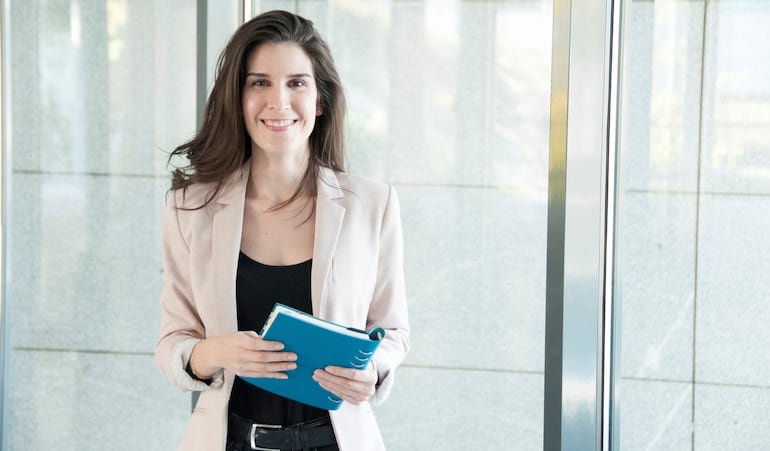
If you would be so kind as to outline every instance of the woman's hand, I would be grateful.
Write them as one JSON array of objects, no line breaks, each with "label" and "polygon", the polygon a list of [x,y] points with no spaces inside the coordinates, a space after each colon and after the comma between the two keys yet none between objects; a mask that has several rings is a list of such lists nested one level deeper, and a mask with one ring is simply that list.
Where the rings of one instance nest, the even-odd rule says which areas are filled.
[{"label": "woman's hand", "polygon": [[193,348],[190,359],[190,366],[196,376],[202,379],[210,378],[221,368],[227,369],[240,376],[284,379],[288,377],[284,372],[296,369],[296,353],[281,352],[284,346],[281,342],[263,340],[255,331],[242,331],[222,336],[206,338],[197,343]]},{"label": "woman's hand", "polygon": [[367,400],[374,394],[378,377],[373,365],[369,364],[367,368],[362,370],[333,366],[329,366],[324,369],[319,369],[314,372],[313,379],[319,383],[321,387],[350,403],[358,405]]}]

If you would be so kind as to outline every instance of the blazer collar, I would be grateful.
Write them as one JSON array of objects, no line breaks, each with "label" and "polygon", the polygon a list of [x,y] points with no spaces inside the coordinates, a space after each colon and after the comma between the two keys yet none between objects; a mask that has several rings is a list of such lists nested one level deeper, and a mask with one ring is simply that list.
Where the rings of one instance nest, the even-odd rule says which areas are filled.
[{"label": "blazer collar", "polygon": [[250,160],[247,160],[241,167],[230,176],[217,197],[216,202],[219,204],[227,205],[236,202],[242,203],[243,199],[245,199],[246,188],[250,173]]},{"label": "blazer collar", "polygon": [[322,166],[319,170],[319,174],[317,184],[317,195],[319,198],[323,196],[329,199],[336,199],[344,197],[344,192],[340,186],[335,172],[331,169]]}]

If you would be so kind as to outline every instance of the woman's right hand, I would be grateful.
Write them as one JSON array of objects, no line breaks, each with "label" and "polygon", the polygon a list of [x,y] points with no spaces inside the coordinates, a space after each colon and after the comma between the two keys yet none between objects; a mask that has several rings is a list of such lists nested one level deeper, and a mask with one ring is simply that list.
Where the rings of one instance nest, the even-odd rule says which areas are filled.
[{"label": "woman's right hand", "polygon": [[284,372],[296,369],[296,354],[291,352],[282,352],[284,345],[279,342],[263,340],[255,331],[241,331],[232,334],[204,339],[197,343],[193,348],[190,359],[190,366],[196,376],[202,379],[207,379],[211,377],[221,368],[229,370],[239,376],[251,377],[284,379],[288,377]]}]

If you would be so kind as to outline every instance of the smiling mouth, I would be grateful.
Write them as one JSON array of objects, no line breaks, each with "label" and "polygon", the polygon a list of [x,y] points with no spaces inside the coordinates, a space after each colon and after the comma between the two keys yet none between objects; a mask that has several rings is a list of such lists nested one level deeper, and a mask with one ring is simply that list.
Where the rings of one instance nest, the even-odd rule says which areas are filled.
[{"label": "smiling mouth", "polygon": [[263,119],[262,121],[267,127],[272,128],[285,128],[291,126],[297,121],[292,119],[273,120],[267,119]]}]

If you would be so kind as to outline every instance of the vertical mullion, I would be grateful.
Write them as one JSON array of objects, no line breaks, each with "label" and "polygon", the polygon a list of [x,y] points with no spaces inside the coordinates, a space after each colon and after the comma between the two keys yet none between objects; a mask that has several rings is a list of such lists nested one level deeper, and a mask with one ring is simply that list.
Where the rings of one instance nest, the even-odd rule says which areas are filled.
[{"label": "vertical mullion", "polygon": [[208,66],[207,56],[208,20],[208,0],[197,0],[196,22],[197,26],[196,31],[196,113],[197,127],[200,127],[205,107],[207,96]]},{"label": "vertical mullion", "polygon": [[252,0],[243,0],[242,3],[242,22],[244,23],[252,18],[253,16]]},{"label": "vertical mullion", "polygon": [[619,136],[620,89],[623,57],[622,46],[622,39],[625,26],[625,9],[623,0],[611,0],[610,51],[609,71],[610,75],[609,86],[608,137],[607,147],[606,220],[605,253],[603,347],[602,359],[603,367],[602,418],[602,450],[619,449],[614,421],[616,407],[615,400],[615,381],[617,370],[615,355],[618,348],[620,308],[615,305],[615,233],[617,229],[616,212],[615,208],[618,198],[617,183]]},{"label": "vertical mullion", "polygon": [[612,0],[587,0],[573,6],[570,0],[554,0],[551,121],[549,167],[549,200],[546,299],[546,329],[544,415],[544,449],[601,449],[606,438],[603,428],[606,392],[604,384],[606,370],[604,356],[607,336],[605,306],[605,292],[607,260],[612,258],[612,248],[606,245],[611,224],[607,209],[612,188],[608,186],[608,172],[614,168],[608,148],[610,128],[609,117],[614,108],[610,106]]},{"label": "vertical mullion", "polygon": [[4,114],[6,110],[5,105],[6,97],[4,93],[6,86],[5,62],[6,54],[5,50],[6,40],[4,35],[7,30],[6,18],[8,17],[9,0],[4,0],[0,6],[0,450],[6,449],[7,438],[6,419],[6,380],[5,349],[8,343],[8,333],[6,325],[6,295],[7,287],[5,273],[5,252],[6,222],[7,216],[5,206],[5,198],[7,191],[4,186],[9,179],[4,175],[8,166],[6,157],[9,153],[6,145],[5,122],[7,115]]},{"label": "vertical mullion", "polygon": [[569,68],[570,19],[571,0],[553,0],[553,10],[550,125],[549,132],[549,162],[546,277],[546,305],[544,381],[544,423],[543,450],[552,451],[561,450],[562,395],[563,313],[564,266],[564,238],[566,187],[567,119]]},{"label": "vertical mullion", "polygon": [[603,383],[602,376],[606,222],[606,195],[609,75],[610,0],[591,0],[582,2],[571,10],[567,153],[567,175],[565,209],[563,362],[562,383],[562,447],[569,449],[601,449],[602,403]]}]

